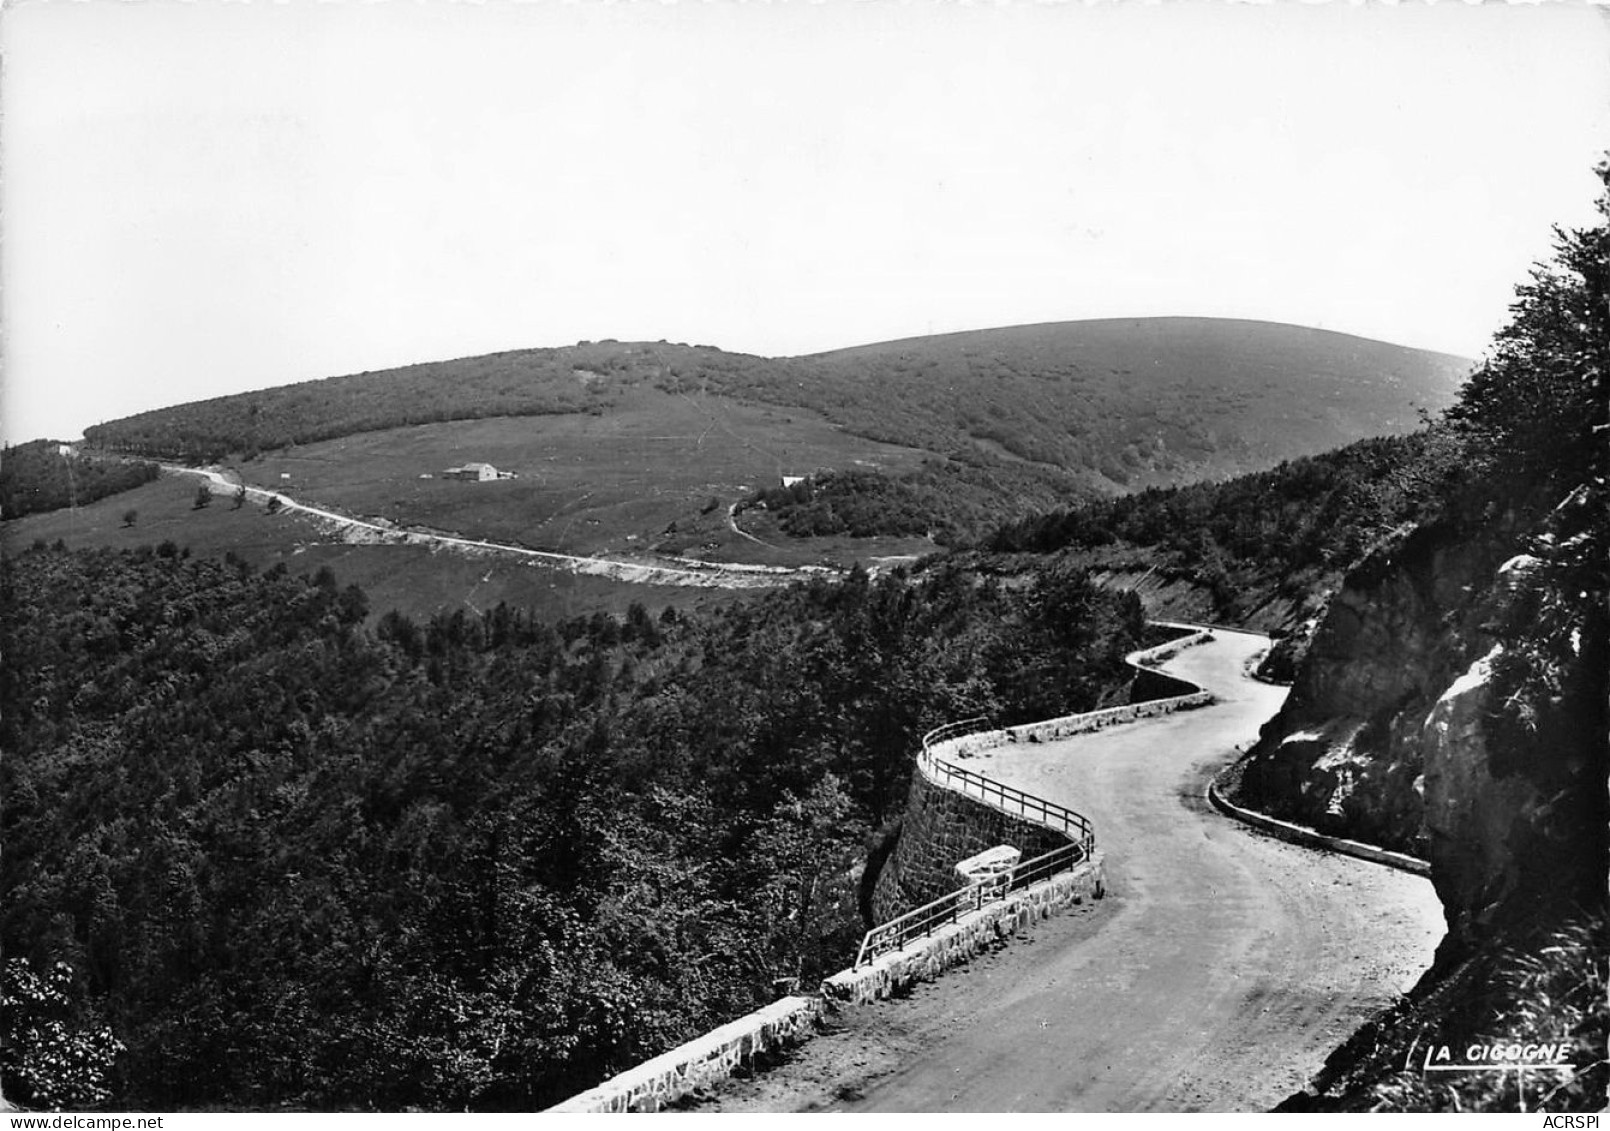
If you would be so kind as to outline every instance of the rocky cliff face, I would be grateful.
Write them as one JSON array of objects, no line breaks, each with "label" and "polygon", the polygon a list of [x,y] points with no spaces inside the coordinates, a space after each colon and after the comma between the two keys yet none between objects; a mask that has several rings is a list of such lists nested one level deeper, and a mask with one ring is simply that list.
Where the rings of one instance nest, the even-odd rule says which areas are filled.
[{"label": "rocky cliff face", "polygon": [[1445,524],[1416,529],[1377,551],[1347,578],[1320,622],[1283,711],[1269,723],[1243,766],[1238,796],[1246,804],[1327,832],[1365,839],[1399,851],[1424,854],[1421,729],[1428,711],[1479,648],[1479,602],[1507,548],[1494,533]]},{"label": "rocky cliff face", "polygon": [[[1579,901],[1603,890],[1604,770],[1602,727],[1595,747],[1591,725],[1578,718],[1563,729],[1535,716],[1522,725],[1504,724],[1518,667],[1507,645],[1529,631],[1520,610],[1546,586],[1544,563],[1517,552],[1526,522],[1512,514],[1461,523],[1451,519],[1416,529],[1376,552],[1346,578],[1315,634],[1287,703],[1243,762],[1236,797],[1243,804],[1329,832],[1420,855],[1430,860],[1454,945],[1476,939],[1494,923],[1545,903]],[[1543,713],[1578,714],[1594,695],[1578,689],[1543,703]],[[1596,661],[1584,653],[1565,662],[1585,671]]]},{"label": "rocky cliff face", "polygon": [[1511,849],[1511,826],[1525,823],[1546,800],[1532,782],[1520,775],[1496,776],[1492,769],[1494,758],[1487,725],[1494,706],[1493,664],[1503,650],[1497,645],[1451,684],[1434,705],[1422,726],[1423,781],[1425,855],[1433,864],[1433,879],[1444,906],[1467,909],[1465,928],[1477,928],[1519,886],[1524,868]]}]

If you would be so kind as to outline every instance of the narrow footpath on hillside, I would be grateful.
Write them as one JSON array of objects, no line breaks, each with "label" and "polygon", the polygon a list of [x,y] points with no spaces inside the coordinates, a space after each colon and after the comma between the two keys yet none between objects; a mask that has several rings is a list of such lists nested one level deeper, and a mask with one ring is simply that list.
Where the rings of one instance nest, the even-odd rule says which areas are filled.
[{"label": "narrow footpath on hillside", "polygon": [[1019,743],[978,754],[961,764],[1092,817],[1107,866],[1108,897],[1036,925],[1008,944],[898,999],[848,1010],[778,1066],[723,1086],[699,1111],[1263,1111],[1301,1087],[1335,1046],[1419,979],[1445,929],[1441,909],[1428,880],[1376,864],[1278,841],[1218,814],[1204,799],[1206,785],[1278,708],[1286,691],[1251,679],[1248,667],[1269,641],[1252,633],[1216,632],[1214,642],[1181,651],[1163,669],[1215,692],[1216,705],[1042,744]]}]

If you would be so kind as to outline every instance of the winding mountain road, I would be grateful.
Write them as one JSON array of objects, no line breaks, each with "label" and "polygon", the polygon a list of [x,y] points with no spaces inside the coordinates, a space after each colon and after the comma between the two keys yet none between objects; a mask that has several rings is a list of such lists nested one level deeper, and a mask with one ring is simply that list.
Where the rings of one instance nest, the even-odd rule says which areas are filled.
[{"label": "winding mountain road", "polygon": [[1246,671],[1268,640],[1251,634],[1217,632],[1214,642],[1184,650],[1163,669],[1206,687],[1220,699],[1214,706],[1042,744],[1014,744],[967,759],[968,767],[1091,816],[1107,859],[1108,898],[1038,925],[1010,945],[899,999],[849,1011],[839,1031],[812,1040],[780,1068],[728,1085],[703,1110],[996,1111],[1265,1111],[1305,1083],[1334,1047],[1420,977],[1445,929],[1441,909],[1428,880],[1371,863],[1279,842],[1219,815],[1203,799],[1206,783],[1278,708],[1285,690],[1256,682]]},{"label": "winding mountain road", "polygon": [[403,526],[391,522],[359,518],[300,501],[284,493],[245,483],[216,469],[161,464],[164,473],[195,477],[230,494],[243,488],[250,499],[265,503],[275,499],[283,512],[300,514],[318,524],[326,533],[347,543],[426,545],[464,553],[504,555],[532,564],[631,583],[702,588],[741,589],[773,588],[834,572],[818,566],[792,567],[706,564],[680,559],[687,568],[661,565],[651,562],[572,555]]}]

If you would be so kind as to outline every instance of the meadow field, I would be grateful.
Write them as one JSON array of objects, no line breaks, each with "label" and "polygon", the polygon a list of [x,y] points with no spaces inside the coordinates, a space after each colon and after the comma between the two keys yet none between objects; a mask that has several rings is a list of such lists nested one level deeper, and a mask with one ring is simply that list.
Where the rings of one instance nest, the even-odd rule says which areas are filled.
[{"label": "meadow field", "polygon": [[[825,467],[859,466],[897,473],[917,467],[930,453],[855,437],[808,410],[745,405],[726,399],[637,387],[608,413],[488,418],[363,433],[274,452],[230,468],[248,481],[357,515],[561,553],[636,557],[653,548],[708,560],[794,565],[816,560],[820,547],[766,548],[729,530],[726,517],[730,504],[763,487]],[[482,483],[444,479],[443,470],[471,461],[486,462],[518,478]],[[873,553],[911,552],[905,542]]]},{"label": "meadow field", "polygon": [[[127,548],[170,541],[200,557],[232,553],[261,571],[282,563],[293,572],[310,575],[327,566],[342,586],[358,584],[369,597],[371,620],[393,609],[419,619],[463,609],[466,613],[488,610],[501,602],[551,618],[606,612],[620,615],[635,601],[656,612],[667,606],[700,610],[735,599],[737,591],[623,583],[496,556],[478,557],[415,546],[345,544],[322,534],[310,519],[290,513],[268,515],[260,503],[234,508],[229,498],[218,494],[205,509],[195,509],[196,480],[166,473],[155,482],[85,506],[10,520],[2,528],[7,553],[23,549],[35,541],[63,542],[70,548],[104,547]],[[138,512],[133,526],[123,521],[129,510]]]}]

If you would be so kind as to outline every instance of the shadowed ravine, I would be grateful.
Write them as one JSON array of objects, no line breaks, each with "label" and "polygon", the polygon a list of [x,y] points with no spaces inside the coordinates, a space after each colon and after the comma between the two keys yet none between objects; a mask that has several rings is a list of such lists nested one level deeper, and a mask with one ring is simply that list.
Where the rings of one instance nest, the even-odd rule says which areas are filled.
[{"label": "shadowed ravine", "polygon": [[1248,661],[1268,644],[1264,637],[1222,631],[1212,643],[1180,652],[1163,669],[1210,689],[1221,701],[1212,707],[1040,745],[1018,743],[968,759],[969,768],[1090,815],[1107,860],[1109,896],[1093,909],[1044,924],[1010,946],[901,1000],[864,1007],[845,1016],[843,1029],[806,1044],[786,1065],[725,1089],[710,1107],[721,1110],[1022,1111],[1266,1110],[1301,1086],[1345,1036],[1413,983],[1429,965],[1444,924],[1430,881],[1370,863],[1279,842],[1222,817],[1203,800],[1206,782],[1278,707],[1285,692],[1246,676]]}]

